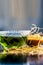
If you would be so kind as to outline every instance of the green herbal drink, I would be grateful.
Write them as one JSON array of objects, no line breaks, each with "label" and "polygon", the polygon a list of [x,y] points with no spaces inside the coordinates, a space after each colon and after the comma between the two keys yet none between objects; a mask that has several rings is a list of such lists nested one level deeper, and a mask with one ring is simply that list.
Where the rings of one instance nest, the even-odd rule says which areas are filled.
[{"label": "green herbal drink", "polygon": [[4,52],[5,51],[6,51],[10,48],[18,48],[25,44],[26,42],[26,37],[29,33],[29,31],[3,31],[1,32],[0,33],[0,47],[1,47],[0,50],[1,52],[2,48],[1,50],[2,47]]}]

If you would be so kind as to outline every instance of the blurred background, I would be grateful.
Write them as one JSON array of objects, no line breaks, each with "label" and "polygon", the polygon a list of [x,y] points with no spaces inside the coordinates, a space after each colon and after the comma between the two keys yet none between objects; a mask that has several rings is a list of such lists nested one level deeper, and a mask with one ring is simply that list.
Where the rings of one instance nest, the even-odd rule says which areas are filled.
[{"label": "blurred background", "polygon": [[36,24],[38,26],[43,27],[43,0],[0,0],[0,30],[27,30],[31,28],[29,27],[33,24]]}]

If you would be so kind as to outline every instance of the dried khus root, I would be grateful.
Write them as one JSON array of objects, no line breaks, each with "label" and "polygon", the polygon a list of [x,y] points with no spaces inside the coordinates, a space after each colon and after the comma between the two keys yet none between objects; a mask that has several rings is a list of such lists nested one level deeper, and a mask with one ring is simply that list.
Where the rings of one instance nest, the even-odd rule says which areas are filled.
[{"label": "dried khus root", "polygon": [[42,34],[43,33],[38,31],[43,30],[43,28],[41,28],[37,26],[34,24],[33,23],[30,31],[30,33],[34,34],[37,33],[38,33]]}]

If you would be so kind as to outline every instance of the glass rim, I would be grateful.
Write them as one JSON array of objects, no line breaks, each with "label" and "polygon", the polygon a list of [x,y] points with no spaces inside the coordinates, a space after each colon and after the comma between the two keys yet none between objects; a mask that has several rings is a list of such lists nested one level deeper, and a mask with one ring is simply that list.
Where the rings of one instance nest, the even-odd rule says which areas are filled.
[{"label": "glass rim", "polygon": [[22,37],[23,36],[24,37],[28,35],[29,35],[30,31],[31,30],[19,30],[15,31],[0,31],[0,36],[9,36],[13,37],[11,36],[18,37]]}]

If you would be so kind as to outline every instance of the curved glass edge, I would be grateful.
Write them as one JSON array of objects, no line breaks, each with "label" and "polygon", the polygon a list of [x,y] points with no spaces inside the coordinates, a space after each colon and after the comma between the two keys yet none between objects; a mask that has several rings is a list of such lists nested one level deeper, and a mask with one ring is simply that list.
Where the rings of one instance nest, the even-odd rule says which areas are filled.
[{"label": "curved glass edge", "polygon": [[22,31],[0,31],[0,36],[9,36],[13,37],[11,36],[18,37],[22,37],[23,35],[23,37],[27,36],[30,32],[30,30],[24,30]]}]

